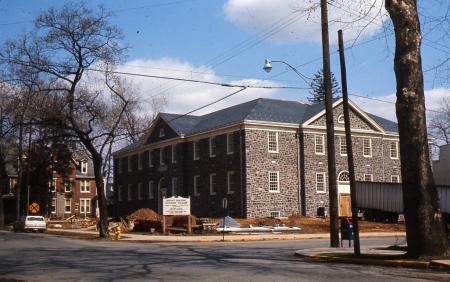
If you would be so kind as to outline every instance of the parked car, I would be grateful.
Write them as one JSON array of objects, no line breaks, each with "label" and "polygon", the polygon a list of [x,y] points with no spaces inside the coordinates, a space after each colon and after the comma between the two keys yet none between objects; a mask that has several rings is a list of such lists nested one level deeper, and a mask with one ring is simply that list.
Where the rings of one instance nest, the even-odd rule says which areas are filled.
[{"label": "parked car", "polygon": [[42,233],[46,231],[47,229],[45,218],[42,216],[32,215],[34,216],[22,216],[20,220],[15,222],[14,227],[13,225],[14,232],[36,231],[38,231]]}]

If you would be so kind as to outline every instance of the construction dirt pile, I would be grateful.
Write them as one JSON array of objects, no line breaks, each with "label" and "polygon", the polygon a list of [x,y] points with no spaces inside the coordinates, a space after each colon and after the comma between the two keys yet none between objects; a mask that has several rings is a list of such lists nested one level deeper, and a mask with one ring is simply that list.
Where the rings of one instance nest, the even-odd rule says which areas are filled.
[{"label": "construction dirt pile", "polygon": [[163,217],[151,209],[149,208],[142,208],[140,209],[139,209],[134,212],[127,217],[128,220],[139,221],[161,221]]}]

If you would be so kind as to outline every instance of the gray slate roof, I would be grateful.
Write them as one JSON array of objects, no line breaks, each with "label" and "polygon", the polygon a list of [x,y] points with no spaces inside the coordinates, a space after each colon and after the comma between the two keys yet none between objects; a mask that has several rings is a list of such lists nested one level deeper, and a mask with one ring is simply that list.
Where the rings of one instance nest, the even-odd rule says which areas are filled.
[{"label": "gray slate roof", "polygon": [[[239,123],[245,120],[251,120],[271,122],[299,124],[303,123],[320,112],[324,109],[324,103],[312,104],[307,104],[295,101],[281,100],[262,98],[233,106],[201,116],[160,113],[160,117],[175,130],[178,135],[190,135],[215,129]],[[389,132],[398,132],[396,123],[369,113],[367,114],[384,129]],[[116,152],[117,153],[132,150],[142,144],[143,140],[130,145]]]}]

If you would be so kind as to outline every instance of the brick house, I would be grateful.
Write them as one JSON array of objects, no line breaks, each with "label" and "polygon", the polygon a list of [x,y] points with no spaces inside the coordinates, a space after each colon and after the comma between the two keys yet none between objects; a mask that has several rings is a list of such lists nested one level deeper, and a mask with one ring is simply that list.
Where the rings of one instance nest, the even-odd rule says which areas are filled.
[{"label": "brick house", "polygon": [[[258,99],[201,116],[160,113],[142,140],[114,153],[114,211],[116,215],[126,215],[141,207],[148,207],[160,212],[162,197],[175,195],[190,196],[192,213],[198,216],[217,216],[223,214],[221,207],[222,199],[227,197],[230,216],[238,217],[290,216],[293,212],[315,217],[320,207],[327,207],[328,200],[325,113],[323,104],[305,104],[300,102],[268,99]],[[383,182],[400,182],[400,167],[397,124],[365,112],[350,101],[352,133],[355,159],[356,179]],[[340,211],[341,216],[349,213],[349,184],[342,110],[342,99],[335,99],[333,105],[334,112],[336,157]]]}]

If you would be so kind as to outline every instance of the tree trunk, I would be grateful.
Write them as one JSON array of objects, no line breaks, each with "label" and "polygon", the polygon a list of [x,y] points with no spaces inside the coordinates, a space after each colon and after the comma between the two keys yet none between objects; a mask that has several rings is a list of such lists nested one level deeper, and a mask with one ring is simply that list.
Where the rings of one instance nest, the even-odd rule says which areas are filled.
[{"label": "tree trunk", "polygon": [[394,66],[396,76],[397,90],[396,112],[398,121],[400,144],[401,169],[403,186],[404,204],[408,250],[408,255],[415,257],[432,257],[449,255],[449,243],[445,233],[444,224],[440,210],[437,192],[433,185],[433,177],[431,169],[426,125],[423,77],[420,48],[421,42],[420,22],[418,17],[416,0],[386,0],[385,5],[389,13],[395,29],[396,43]]},{"label": "tree trunk", "polygon": [[102,238],[109,238],[108,225],[108,216],[106,202],[106,197],[104,187],[104,181],[102,173],[102,158],[100,154],[96,152],[91,152],[93,161],[96,189],[98,197],[97,197],[99,212],[99,236]]}]

